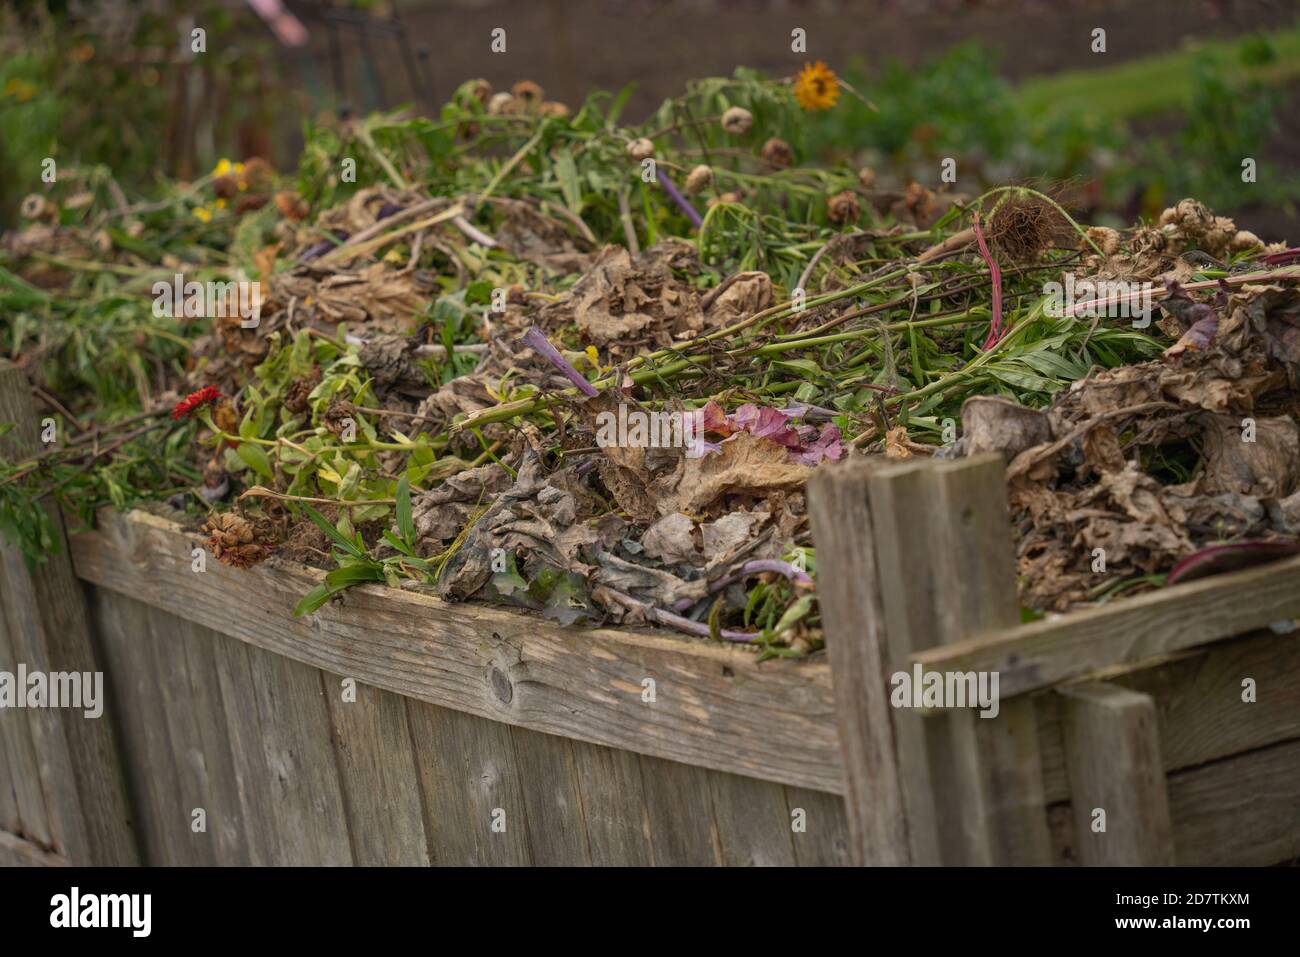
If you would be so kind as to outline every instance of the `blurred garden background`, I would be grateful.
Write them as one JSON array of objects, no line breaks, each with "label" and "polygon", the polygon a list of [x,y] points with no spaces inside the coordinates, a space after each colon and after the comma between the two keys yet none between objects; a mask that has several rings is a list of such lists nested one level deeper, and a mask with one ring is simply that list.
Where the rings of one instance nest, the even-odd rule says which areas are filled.
[{"label": "blurred garden background", "polygon": [[[525,78],[543,87],[547,98],[578,107],[592,90],[629,91],[623,120],[640,123],[690,81],[748,70],[775,77],[792,75],[807,61],[824,60],[859,92],[833,110],[809,115],[795,147],[803,159],[877,169],[888,181],[939,186],[942,159],[955,158],[962,193],[1006,182],[1045,184],[1095,222],[1129,222],[1192,195],[1264,237],[1297,240],[1300,190],[1300,6],[1276,0],[629,0],[420,0],[363,2],[7,0],[0,9],[0,223],[13,226],[22,197],[41,188],[41,161],[48,156],[85,179],[85,188],[139,194],[161,179],[205,176],[221,158],[264,157],[282,171],[296,167],[306,127],[327,125],[381,110],[431,116],[464,80],[483,76],[499,90]],[[792,51],[791,30],[806,31],[806,52]],[[505,30],[505,52],[491,52],[492,30]],[[1255,182],[1242,182],[1244,158],[1257,161]],[[194,29],[204,30],[205,51],[191,50]]]}]

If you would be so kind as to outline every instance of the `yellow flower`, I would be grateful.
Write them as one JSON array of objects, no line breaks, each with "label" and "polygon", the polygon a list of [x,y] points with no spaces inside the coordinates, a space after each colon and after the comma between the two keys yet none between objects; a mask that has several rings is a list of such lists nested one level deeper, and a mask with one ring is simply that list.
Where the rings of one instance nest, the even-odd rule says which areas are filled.
[{"label": "yellow flower", "polygon": [[213,177],[220,177],[225,176],[231,172],[232,168],[231,162],[225,158],[221,158],[218,162],[212,173]]},{"label": "yellow flower", "polygon": [[218,209],[223,209],[227,206],[227,201],[223,198],[219,198],[215,200],[215,207]]},{"label": "yellow flower", "polygon": [[36,87],[20,78],[14,77],[7,82],[4,89],[4,95],[15,99],[19,102],[27,102],[35,95]]},{"label": "yellow flower", "polygon": [[822,60],[812,64],[806,64],[803,70],[797,76],[795,84],[795,96],[802,108],[809,111],[828,110],[835,104],[840,94],[839,82],[834,72]]},{"label": "yellow flower", "polygon": [[212,212],[208,207],[204,206],[196,207],[192,210],[194,216],[204,223],[210,222],[212,217]]}]

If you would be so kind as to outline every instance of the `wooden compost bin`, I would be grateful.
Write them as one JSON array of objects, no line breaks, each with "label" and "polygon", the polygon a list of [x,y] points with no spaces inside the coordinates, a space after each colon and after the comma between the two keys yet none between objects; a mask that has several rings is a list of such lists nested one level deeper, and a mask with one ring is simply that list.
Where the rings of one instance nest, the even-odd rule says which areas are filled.
[{"label": "wooden compost bin", "polygon": [[[98,721],[71,710],[0,710],[0,864],[589,864],[1092,863],[1268,864],[1300,857],[1300,639],[1275,627],[1300,615],[1300,559],[1195,582],[1055,619],[1020,625],[1001,460],[824,466],[809,488],[829,653],[809,661],[756,661],[752,651],[657,632],[564,627],[518,612],[360,585],[303,620],[290,611],[323,573],[276,561],[243,572],[192,559],[201,537],[156,514],[110,514],[32,572],[9,546],[0,558],[0,670],[104,671],[108,706]],[[920,662],[926,669],[999,672],[1000,715],[891,708],[889,675]],[[0,368],[0,419],[22,425],[0,443],[34,442],[30,398],[17,370]],[[1106,810],[1107,830],[1094,833],[1095,808]],[[1242,701],[1246,678],[1255,681],[1256,701]],[[344,700],[345,679],[356,681],[356,701]],[[202,808],[207,830],[191,827]]]}]

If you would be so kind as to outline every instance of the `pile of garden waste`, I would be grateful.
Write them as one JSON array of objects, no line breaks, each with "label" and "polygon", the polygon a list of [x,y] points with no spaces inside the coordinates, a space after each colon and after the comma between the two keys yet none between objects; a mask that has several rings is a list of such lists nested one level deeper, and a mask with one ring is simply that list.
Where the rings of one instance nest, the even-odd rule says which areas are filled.
[{"label": "pile of garden waste", "polygon": [[[1023,603],[1029,612],[1057,611],[1296,551],[1300,506],[1300,252],[1260,240],[1191,198],[1125,231],[1079,224],[1046,188],[1010,185],[973,197],[948,184],[892,180],[890,171],[806,166],[800,127],[807,113],[856,94],[819,63],[786,82],[751,75],[697,81],[638,127],[619,126],[622,97],[594,93],[579,109],[549,100],[533,82],[496,92],[484,80],[465,83],[435,119],[383,114],[309,129],[297,172],[277,171],[261,159],[221,163],[207,176],[132,202],[105,168],[63,169],[0,244],[0,344],[29,378],[48,441],[0,460],[0,527],[35,562],[59,546],[44,501],[90,523],[101,506],[160,508],[200,529],[214,557],[239,568],[293,561],[329,570],[296,611],[310,615],[349,586],[368,582],[522,606],[562,623],[650,624],[794,657],[822,646],[804,482],[817,470],[860,455],[895,460],[1000,452],[1006,459]],[[1085,311],[1048,294],[1069,275],[1072,290],[1148,289],[1151,321]]]}]

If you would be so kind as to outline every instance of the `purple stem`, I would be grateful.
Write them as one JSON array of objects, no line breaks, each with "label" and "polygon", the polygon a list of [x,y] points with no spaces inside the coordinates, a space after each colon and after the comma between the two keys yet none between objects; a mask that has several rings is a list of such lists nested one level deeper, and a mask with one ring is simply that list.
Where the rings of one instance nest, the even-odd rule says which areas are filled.
[{"label": "purple stem", "polygon": [[582,392],[589,397],[595,397],[600,393],[586,378],[573,367],[547,339],[540,329],[533,325],[522,337],[522,343],[531,348],[553,365]]},{"label": "purple stem", "polygon": [[[707,624],[690,620],[673,613],[649,604],[624,593],[611,589],[607,589],[621,600],[637,607],[644,612],[649,619],[663,625],[700,637],[710,637],[710,631]],[[719,633],[721,637],[731,641],[744,642],[752,641],[760,637],[761,632],[745,632],[722,628]]]},{"label": "purple stem", "polygon": [[[707,592],[712,595],[733,583],[752,575],[764,572],[776,572],[803,585],[812,585],[812,579],[804,572],[797,569],[789,563],[774,559],[759,559],[747,562],[734,572],[718,579],[709,584]],[[695,604],[693,599],[681,599],[673,604],[674,611],[683,611]]]},{"label": "purple stem", "polygon": [[702,219],[700,215],[690,203],[678,190],[661,166],[656,164],[657,177],[664,190],[698,230],[702,225]]}]

